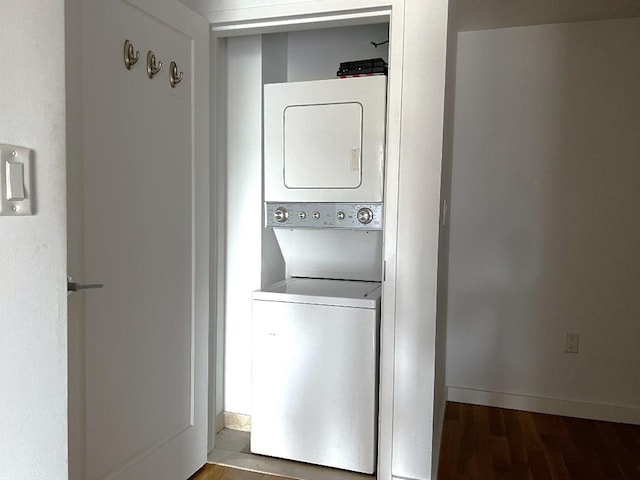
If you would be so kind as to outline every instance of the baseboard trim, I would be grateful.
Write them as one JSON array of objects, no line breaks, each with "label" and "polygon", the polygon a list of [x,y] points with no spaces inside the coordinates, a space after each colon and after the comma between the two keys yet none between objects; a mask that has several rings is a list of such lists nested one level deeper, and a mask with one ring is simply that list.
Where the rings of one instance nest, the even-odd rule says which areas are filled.
[{"label": "baseboard trim", "polygon": [[471,389],[449,386],[447,397],[450,401],[510,409],[565,416],[640,425],[640,408],[618,406],[548,398],[505,393]]},{"label": "baseboard trim", "polygon": [[241,431],[250,432],[251,430],[251,416],[249,415],[242,414],[230,412],[223,412],[224,418],[224,427],[229,429]]},{"label": "baseboard trim", "polygon": [[218,433],[225,428],[225,425],[224,412],[221,412],[216,415],[215,420],[215,430],[216,434]]}]

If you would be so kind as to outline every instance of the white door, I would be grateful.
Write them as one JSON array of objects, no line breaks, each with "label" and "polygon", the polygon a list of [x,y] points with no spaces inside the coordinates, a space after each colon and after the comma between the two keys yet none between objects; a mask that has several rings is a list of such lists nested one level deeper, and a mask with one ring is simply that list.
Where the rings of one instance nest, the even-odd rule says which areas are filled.
[{"label": "white door", "polygon": [[[85,479],[184,480],[206,462],[207,434],[208,240],[208,22],[174,0],[85,0],[82,5],[82,112],[84,176],[84,278],[103,283],[105,288],[85,293],[84,375]],[[124,61],[125,39],[140,53],[138,62],[127,69]],[[147,52],[152,51],[161,70],[152,78],[147,75]],[[172,88],[170,81],[170,62],[174,61],[183,80]]]},{"label": "white door", "polygon": [[294,105],[287,107],[283,113],[284,173],[284,184],[288,189],[345,188],[357,188],[362,183],[360,154],[362,147],[362,104],[355,102],[302,105]]}]

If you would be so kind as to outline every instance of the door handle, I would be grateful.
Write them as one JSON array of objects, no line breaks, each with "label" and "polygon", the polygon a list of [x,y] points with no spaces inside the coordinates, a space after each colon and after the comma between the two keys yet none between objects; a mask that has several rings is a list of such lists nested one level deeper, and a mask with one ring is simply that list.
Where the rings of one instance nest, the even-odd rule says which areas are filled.
[{"label": "door handle", "polygon": [[70,277],[68,277],[67,282],[67,292],[76,292],[80,290],[91,289],[103,288],[105,286],[102,284],[81,284],[72,281],[74,280]]}]

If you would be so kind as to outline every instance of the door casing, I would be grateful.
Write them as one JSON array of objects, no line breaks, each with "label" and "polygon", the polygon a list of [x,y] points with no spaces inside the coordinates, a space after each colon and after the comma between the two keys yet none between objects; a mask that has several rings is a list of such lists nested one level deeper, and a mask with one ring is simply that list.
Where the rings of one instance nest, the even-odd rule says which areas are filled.
[{"label": "door casing", "polygon": [[[287,32],[304,29],[340,27],[370,23],[389,22],[390,34],[389,62],[391,66],[388,79],[387,133],[384,200],[385,204],[384,248],[385,276],[383,287],[381,334],[380,386],[378,437],[378,460],[377,477],[381,479],[391,479],[391,471],[393,395],[395,288],[395,257],[397,230],[398,184],[400,141],[400,105],[402,96],[403,24],[403,3],[390,1],[383,4],[374,1],[375,5],[345,12],[325,11],[312,14],[303,18],[292,18],[286,15],[260,20],[249,19],[231,24],[211,24],[211,81],[212,85],[211,112],[213,137],[222,136],[225,128],[222,112],[224,105],[221,99],[225,93],[216,77],[224,74],[225,63],[223,43],[227,37]],[[216,149],[212,143],[211,184],[216,186],[216,194],[212,201],[212,224],[219,227],[212,230],[212,273],[217,280],[212,305],[215,305],[215,315],[212,315],[210,356],[215,364],[214,392],[221,392],[224,387],[222,361],[224,326],[224,309],[221,304],[224,297],[224,257],[225,165],[224,152]],[[220,425],[214,419],[223,411],[222,398],[218,395],[215,401],[209,401],[210,423],[209,449],[213,449],[215,434]]]}]

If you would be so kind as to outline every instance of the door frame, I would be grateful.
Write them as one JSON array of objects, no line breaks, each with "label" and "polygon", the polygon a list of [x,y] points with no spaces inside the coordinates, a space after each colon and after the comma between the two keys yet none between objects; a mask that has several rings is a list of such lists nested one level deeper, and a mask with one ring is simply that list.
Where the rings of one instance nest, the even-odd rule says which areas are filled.
[{"label": "door frame", "polygon": [[[215,395],[209,401],[209,451],[215,447],[215,435],[221,425],[215,414],[219,406],[223,408],[221,394],[224,388],[223,371],[224,306],[224,268],[226,175],[224,153],[216,139],[224,135],[224,105],[219,100],[225,93],[221,82],[216,81],[216,75],[225,75],[224,39],[236,36],[286,32],[316,28],[327,28],[388,21],[390,30],[389,69],[387,97],[387,133],[384,190],[384,270],[380,340],[380,362],[377,479],[390,479],[392,458],[394,363],[395,348],[396,254],[397,245],[401,115],[404,36],[404,2],[389,0],[379,1],[374,0],[367,2],[353,2],[361,4],[360,8],[337,12],[329,6],[324,10],[315,3],[309,9],[317,8],[312,14],[302,16],[284,13],[259,19],[265,12],[260,9],[243,9],[242,19],[229,23],[229,11],[223,21],[215,16],[210,16],[211,24],[211,133],[211,184],[217,190],[211,200],[212,249],[211,254],[212,276],[216,285],[212,290],[212,318],[210,342],[210,365],[216,365],[210,378],[213,383],[208,390]],[[272,7],[283,11],[285,7]]]}]

